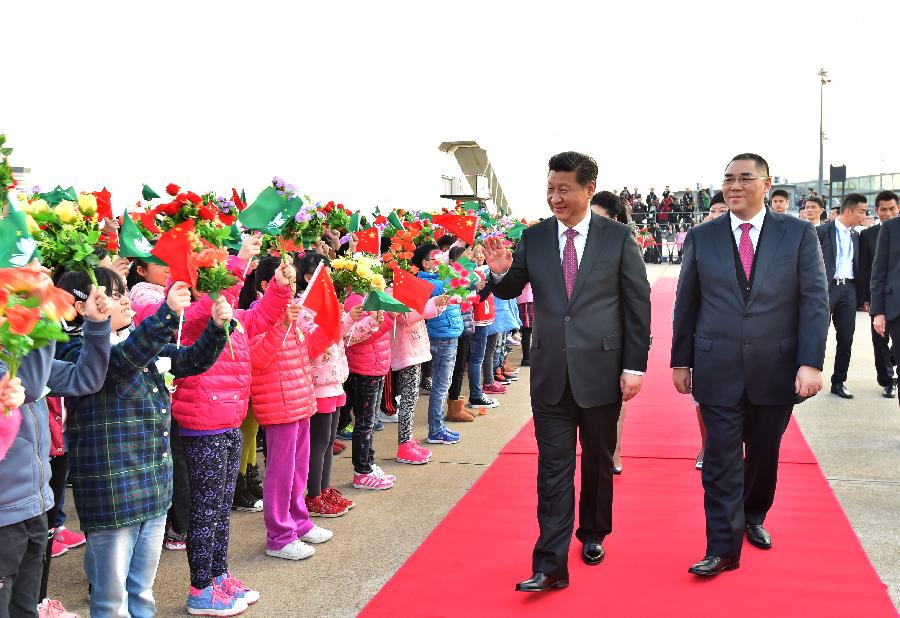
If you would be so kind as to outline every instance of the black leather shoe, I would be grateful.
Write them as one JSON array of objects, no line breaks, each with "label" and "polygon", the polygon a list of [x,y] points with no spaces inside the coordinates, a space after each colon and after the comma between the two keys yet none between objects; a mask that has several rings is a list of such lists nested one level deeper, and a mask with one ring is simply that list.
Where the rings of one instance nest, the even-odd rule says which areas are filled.
[{"label": "black leather shoe", "polygon": [[845,399],[850,399],[854,398],[853,394],[848,391],[845,387],[843,383],[836,383],[831,386],[831,393]]},{"label": "black leather shoe", "polygon": [[771,538],[769,534],[761,524],[749,524],[747,527],[747,538],[750,543],[756,547],[763,549],[770,549],[772,546]]},{"label": "black leather shoe", "polygon": [[523,592],[539,592],[555,588],[566,588],[569,584],[569,580],[568,575],[562,576],[548,576],[541,572],[535,572],[531,578],[516,584],[516,591]]},{"label": "black leather shoe", "polygon": [[896,395],[896,387],[893,385],[888,385],[883,388],[882,396],[886,398],[894,398]]},{"label": "black leather shoe", "polygon": [[739,568],[739,560],[732,558],[726,558],[715,556],[706,556],[704,559],[690,567],[688,571],[693,574],[703,576],[713,576],[725,571],[734,570]]},{"label": "black leather shoe", "polygon": [[581,555],[584,562],[589,565],[596,565],[601,563],[605,557],[605,552],[600,542],[584,542]]}]

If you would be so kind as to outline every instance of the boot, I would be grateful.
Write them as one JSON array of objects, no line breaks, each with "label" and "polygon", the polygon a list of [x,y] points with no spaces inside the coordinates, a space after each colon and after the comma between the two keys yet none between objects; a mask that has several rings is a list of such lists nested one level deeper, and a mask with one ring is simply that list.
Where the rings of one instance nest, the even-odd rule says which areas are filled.
[{"label": "boot", "polygon": [[247,512],[257,512],[262,510],[262,501],[249,493],[245,476],[239,473],[236,481],[235,490],[232,507],[232,510]]},{"label": "boot", "polygon": [[259,469],[258,465],[247,464],[246,483],[248,493],[260,501],[263,497],[263,492],[262,485],[259,479]]},{"label": "boot", "polygon": [[453,422],[472,422],[476,419],[473,415],[464,409],[464,404],[463,400],[448,400],[447,412],[445,418],[446,421]]}]

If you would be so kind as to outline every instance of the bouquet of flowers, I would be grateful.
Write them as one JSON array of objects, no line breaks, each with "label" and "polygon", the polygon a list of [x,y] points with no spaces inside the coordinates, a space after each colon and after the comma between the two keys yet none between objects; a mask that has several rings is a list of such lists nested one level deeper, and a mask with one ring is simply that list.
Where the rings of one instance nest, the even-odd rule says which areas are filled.
[{"label": "bouquet of flowers", "polygon": [[52,267],[64,266],[67,270],[85,271],[96,286],[94,270],[99,264],[99,259],[95,253],[95,246],[102,245],[99,224],[97,197],[92,194],[83,193],[76,196],[76,202],[65,199],[52,206],[44,199],[23,202],[23,210],[27,215],[29,230],[33,235],[38,246],[44,265]]},{"label": "bouquet of flowers", "polygon": [[444,293],[451,297],[451,301],[461,304],[472,302],[477,295],[475,291],[471,289],[472,283],[471,277],[472,273],[459,263],[451,264],[440,264],[438,268],[438,274],[444,285]]},{"label": "bouquet of flowers", "polygon": [[365,296],[374,289],[383,291],[386,287],[385,277],[379,272],[380,268],[374,261],[364,255],[359,255],[354,258],[337,258],[331,262],[331,277],[340,301],[344,302],[351,292]]},{"label": "bouquet of flowers", "polygon": [[343,204],[336,204],[332,201],[324,205],[321,209],[325,216],[324,223],[329,229],[341,232],[347,231],[350,223],[350,218],[351,212],[345,208]]},{"label": "bouquet of flowers", "polygon": [[178,185],[171,183],[166,188],[167,194],[173,198],[170,202],[162,203],[142,215],[141,224],[151,233],[166,232],[186,221],[194,219],[196,234],[214,247],[222,247],[230,235],[230,226],[239,211],[233,201],[218,197],[212,192],[200,195],[190,191],[182,191]]},{"label": "bouquet of flowers", "polygon": [[70,294],[54,286],[47,275],[35,268],[0,268],[0,357],[7,366],[10,377],[15,377],[22,358],[35,349],[46,346],[53,341],[64,341],[68,339],[61,326],[60,319],[72,320],[75,316],[74,299]]},{"label": "bouquet of flowers", "polygon": [[384,276],[389,284],[393,281],[394,272],[399,268],[410,272],[415,275],[418,271],[418,268],[412,265],[410,261],[416,248],[415,242],[415,233],[410,230],[396,230],[396,233],[392,236],[390,250],[381,255],[381,257],[384,267]]},{"label": "bouquet of flowers", "polygon": [[435,233],[437,229],[428,219],[424,219],[407,224],[406,231],[413,234],[412,240],[415,246],[419,246],[423,244],[435,242]]},{"label": "bouquet of flowers", "polygon": [[655,242],[647,227],[643,227],[641,228],[635,228],[635,232],[634,237],[638,245],[642,251],[655,245]]}]

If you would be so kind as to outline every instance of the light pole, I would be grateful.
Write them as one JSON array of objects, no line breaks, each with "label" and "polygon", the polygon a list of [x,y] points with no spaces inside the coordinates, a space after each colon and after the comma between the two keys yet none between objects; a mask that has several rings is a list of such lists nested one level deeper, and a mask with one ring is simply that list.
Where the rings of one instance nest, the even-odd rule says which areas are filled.
[{"label": "light pole", "polygon": [[817,193],[821,200],[823,193],[824,157],[824,142],[825,136],[823,128],[823,96],[824,86],[832,81],[827,78],[827,71],[823,68],[817,73],[820,77],[820,115],[819,146],[819,168],[817,188]]}]

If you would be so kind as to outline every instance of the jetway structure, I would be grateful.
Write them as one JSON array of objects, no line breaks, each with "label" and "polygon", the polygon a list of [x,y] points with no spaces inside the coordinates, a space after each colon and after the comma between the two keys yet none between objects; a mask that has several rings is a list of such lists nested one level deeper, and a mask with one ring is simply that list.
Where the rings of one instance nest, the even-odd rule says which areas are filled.
[{"label": "jetway structure", "polygon": [[441,143],[439,147],[441,151],[454,156],[471,188],[471,195],[442,195],[441,197],[452,199],[476,199],[480,201],[485,201],[484,197],[479,197],[479,178],[482,186],[486,183],[489,196],[496,206],[498,214],[507,215],[510,211],[509,206],[498,179],[488,159],[487,152],[474,141],[453,141]]}]

